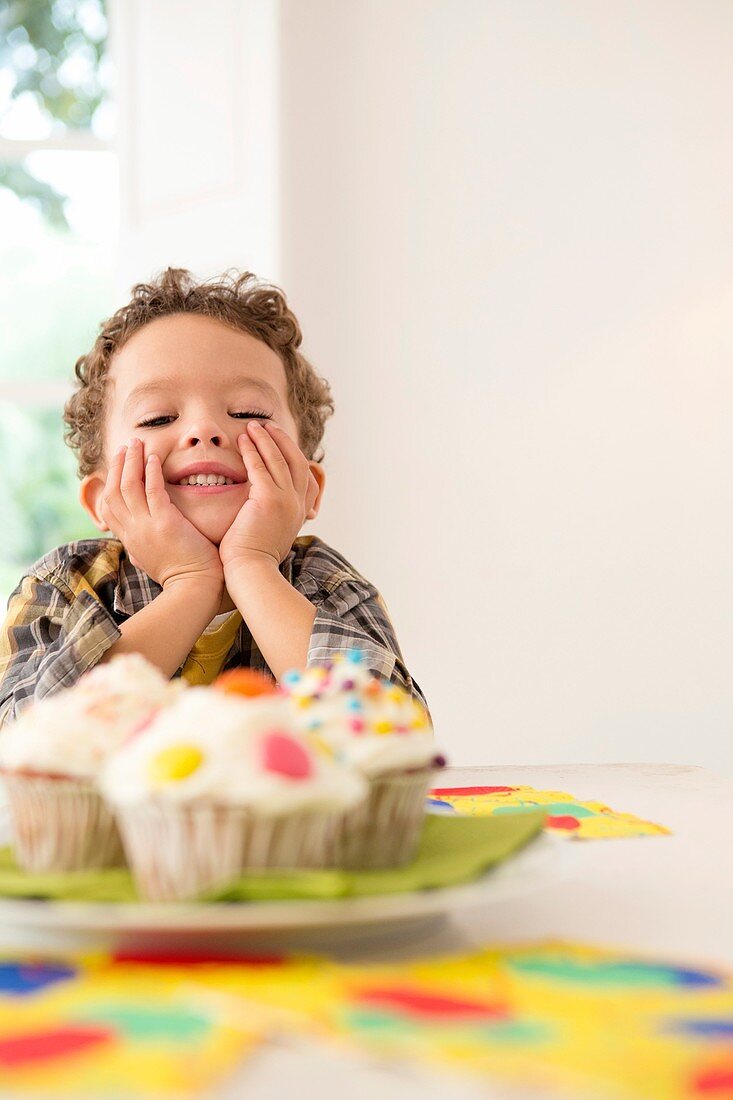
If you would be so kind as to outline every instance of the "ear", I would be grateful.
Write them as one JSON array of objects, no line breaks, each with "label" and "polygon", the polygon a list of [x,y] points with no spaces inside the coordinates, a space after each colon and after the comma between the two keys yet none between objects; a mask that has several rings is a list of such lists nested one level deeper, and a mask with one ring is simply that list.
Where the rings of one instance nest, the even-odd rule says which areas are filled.
[{"label": "ear", "polygon": [[99,471],[85,476],[80,483],[79,497],[81,505],[91,518],[95,525],[100,531],[104,532],[109,530],[100,513],[100,507],[102,500],[102,494],[106,481],[106,472]]},{"label": "ear", "polygon": [[306,520],[316,519],[322,501],[325,484],[326,476],[323,466],[319,463],[314,461],[309,461],[309,467],[318,485],[318,493],[309,511],[306,516]]}]

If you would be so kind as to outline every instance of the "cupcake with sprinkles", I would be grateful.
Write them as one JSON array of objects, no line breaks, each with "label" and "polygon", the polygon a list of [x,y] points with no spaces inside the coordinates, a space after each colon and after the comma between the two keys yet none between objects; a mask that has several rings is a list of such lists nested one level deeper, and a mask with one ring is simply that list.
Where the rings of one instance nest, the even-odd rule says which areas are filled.
[{"label": "cupcake with sprinkles", "polygon": [[334,760],[362,775],[368,786],[368,798],[344,817],[339,846],[339,864],[348,868],[381,868],[402,865],[415,856],[425,817],[425,798],[433,782],[435,770],[445,765],[445,758],[436,751],[430,719],[425,707],[399,686],[374,676],[369,670],[360,651],[354,650],[336,656],[326,664],[284,674],[283,685],[294,711],[296,722],[306,741],[331,755]]},{"label": "cupcake with sprinkles", "polygon": [[113,817],[95,786],[96,777],[106,758],[139,732],[163,708],[171,704],[185,688],[180,681],[171,682],[141,655],[121,655],[90,670],[73,686],[30,705],[15,722],[8,725],[0,739],[0,767],[9,802],[16,860],[29,872],[58,872],[110,866],[124,862],[120,836]]},{"label": "cupcake with sprinkles", "polygon": [[185,900],[232,880],[248,870],[267,868],[316,868],[334,865],[343,816],[367,797],[364,779],[297,735],[289,702],[281,695],[248,696],[204,687],[189,688],[174,706],[159,715],[141,735],[110,758],[101,775],[100,787],[116,813],[128,859],[141,896],[149,900]]}]

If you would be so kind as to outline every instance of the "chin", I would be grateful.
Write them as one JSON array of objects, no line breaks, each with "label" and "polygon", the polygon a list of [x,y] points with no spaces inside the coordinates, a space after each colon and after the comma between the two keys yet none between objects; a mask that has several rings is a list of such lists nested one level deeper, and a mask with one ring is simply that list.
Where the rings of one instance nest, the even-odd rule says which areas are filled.
[{"label": "chin", "polygon": [[213,517],[195,517],[187,517],[194,527],[210,541],[217,546],[219,546],[224,536],[230,527],[234,517],[229,518]]}]

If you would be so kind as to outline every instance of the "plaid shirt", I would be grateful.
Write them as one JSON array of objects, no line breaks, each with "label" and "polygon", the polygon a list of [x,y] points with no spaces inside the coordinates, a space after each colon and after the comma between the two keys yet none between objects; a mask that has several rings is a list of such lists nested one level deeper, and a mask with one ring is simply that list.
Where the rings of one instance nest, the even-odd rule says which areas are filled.
[{"label": "plaid shirt", "polygon": [[[150,603],[162,591],[160,586],[130,562],[119,540],[99,538],[74,542],[57,548],[39,560],[23,578],[9,598],[6,618],[0,636],[0,726],[17,716],[27,704],[74,684],[121,637],[120,624]],[[279,572],[317,608],[307,658],[307,665],[323,664],[337,651],[356,647],[362,651],[371,672],[399,684],[424,704],[424,696],[406,668],[385,605],[377,590],[336,551],[314,536],[298,537]],[[251,667],[273,676],[244,621],[222,668]]]}]

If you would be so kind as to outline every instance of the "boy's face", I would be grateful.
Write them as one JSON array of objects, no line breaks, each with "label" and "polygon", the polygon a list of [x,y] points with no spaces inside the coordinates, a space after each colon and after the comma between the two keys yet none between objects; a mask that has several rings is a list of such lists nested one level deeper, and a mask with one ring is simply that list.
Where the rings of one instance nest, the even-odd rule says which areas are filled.
[{"label": "boy's face", "polygon": [[[206,316],[179,314],[159,318],[138,330],[114,356],[109,368],[103,468],[82,480],[81,502],[102,529],[97,510],[111,458],[118,448],[134,437],[142,440],[145,459],[152,452],[159,457],[169,497],[197,529],[218,546],[249,494],[250,486],[237,440],[251,418],[272,420],[299,445],[298,428],[288,405],[285,369],[278,355],[261,340]],[[184,476],[221,474],[234,484],[206,486],[180,484]],[[321,488],[324,478],[322,467],[313,461],[309,464]],[[320,495],[307,518],[314,518],[320,504]]]}]

